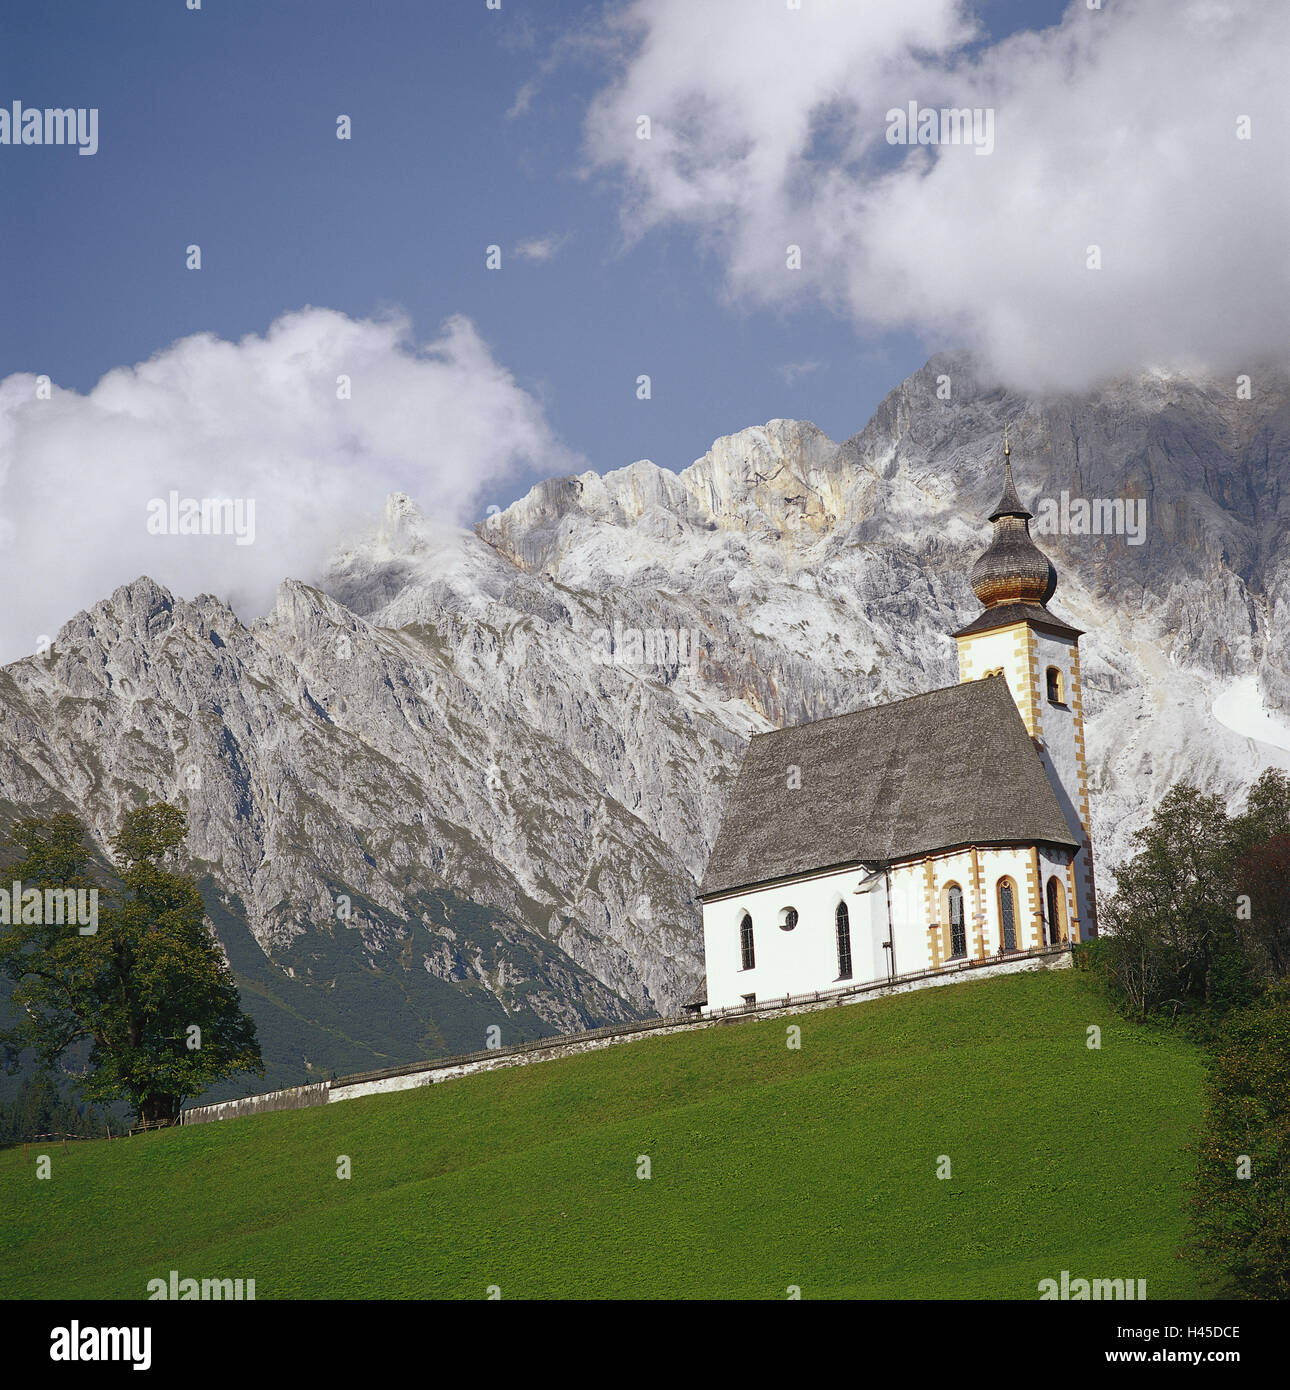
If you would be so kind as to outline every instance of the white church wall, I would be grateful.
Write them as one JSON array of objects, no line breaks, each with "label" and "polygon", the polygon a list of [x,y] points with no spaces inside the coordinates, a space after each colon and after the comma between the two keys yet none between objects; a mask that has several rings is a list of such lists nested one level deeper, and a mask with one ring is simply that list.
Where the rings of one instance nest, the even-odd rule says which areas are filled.
[{"label": "white church wall", "polygon": [[[997,955],[1004,937],[998,884],[1002,878],[1011,878],[1014,889],[1015,949],[1027,950],[1050,945],[1042,917],[1047,878],[1055,873],[1066,895],[1059,906],[1065,939],[1070,939],[1069,852],[1024,847],[963,850],[935,856],[893,869],[893,882],[897,884],[897,972],[937,968],[956,961],[988,959]],[[962,890],[966,954],[953,955],[948,892],[955,884]]]},{"label": "white church wall", "polygon": [[[702,909],[709,1009],[737,1007],[751,994],[758,1003],[794,995],[838,989],[960,963],[997,957],[1003,936],[998,893],[999,879],[1010,877],[1015,889],[1016,950],[1024,951],[1045,945],[1041,915],[1048,876],[1056,874],[1065,894],[1062,911],[1067,930],[1071,915],[1067,854],[1023,847],[962,850],[894,865],[888,875],[879,874],[864,892],[857,891],[868,876],[860,866],[708,902]],[[952,960],[945,891],[954,882],[963,890],[967,955]],[[835,915],[838,902],[846,901],[850,918],[852,969],[850,979],[839,978]],[[753,920],[755,967],[743,970],[740,925],[746,912]],[[781,915],[792,906],[798,913],[797,925],[789,932],[780,927]],[[890,879],[891,925],[886,914]]]},{"label": "white church wall", "polygon": [[[1072,927],[1075,919],[1076,901],[1072,896],[1071,887],[1074,877],[1071,865],[1072,857],[1069,852],[1041,851],[1039,855],[1042,899],[1046,910],[1048,880],[1056,876],[1060,893],[1058,926],[1061,944],[1069,944],[1072,939]],[[1048,941],[1050,945],[1059,943]]]},{"label": "white church wall", "polygon": [[[1068,642],[1037,632],[1034,637],[1038,694],[1036,735],[1040,742],[1041,757],[1056,790],[1061,808],[1073,835],[1082,841],[1085,829],[1081,816],[1081,781],[1074,715],[1069,702],[1074,679],[1072,648]],[[1061,674],[1060,704],[1048,700],[1046,674],[1049,667],[1055,667]]]},{"label": "white church wall", "polygon": [[[1038,694],[1037,702],[1039,751],[1073,836],[1087,845],[1089,839],[1089,810],[1085,763],[1082,704],[1077,647],[1068,640],[1037,632],[1034,639]],[[1086,938],[1094,921],[1093,881],[1087,848],[1079,855],[1074,868],[1080,930]],[[1047,669],[1054,666],[1061,674],[1060,699],[1056,704],[1048,699]]]},{"label": "white church wall", "polygon": [[[703,904],[703,926],[709,1008],[737,1007],[750,994],[759,1002],[796,994],[841,988],[888,977],[881,942],[887,940],[885,883],[881,876],[867,892],[856,893],[867,872],[859,867],[752,891]],[[852,973],[849,980],[839,978],[835,912],[839,901],[847,904],[850,922]],[[742,968],[740,925],[745,912],[752,916],[755,965],[750,971]],[[781,913],[792,906],[798,913],[797,925],[790,932],[780,928]]]},{"label": "white church wall", "polygon": [[984,913],[983,957],[999,954],[1004,941],[1004,927],[1001,910],[999,886],[1002,879],[1010,879],[1014,890],[1014,918],[1013,949],[1027,950],[1040,945],[1041,926],[1037,918],[1039,910],[1039,893],[1036,879],[1034,854],[1030,848],[1020,849],[994,849],[981,852],[981,895]]},{"label": "white church wall", "polygon": [[936,923],[937,931],[927,947],[929,968],[953,959],[947,891],[956,884],[963,893],[966,948],[965,958],[979,960],[996,955],[1003,937],[998,898],[998,883],[1005,876],[1012,879],[1015,890],[1015,948],[1028,950],[1032,943],[1029,897],[1033,877],[1030,848],[984,849],[932,857],[926,921]]},{"label": "white church wall", "polygon": [[930,954],[928,926],[929,921],[925,866],[923,859],[909,863],[897,865],[892,867],[894,938],[897,973],[904,974],[933,968],[941,963]]},{"label": "white church wall", "polygon": [[1033,667],[1031,659],[1030,639],[1031,631],[1025,623],[1012,625],[958,639],[960,676],[961,682],[977,680],[996,670],[1002,671],[1029,734],[1035,735],[1032,693]]}]

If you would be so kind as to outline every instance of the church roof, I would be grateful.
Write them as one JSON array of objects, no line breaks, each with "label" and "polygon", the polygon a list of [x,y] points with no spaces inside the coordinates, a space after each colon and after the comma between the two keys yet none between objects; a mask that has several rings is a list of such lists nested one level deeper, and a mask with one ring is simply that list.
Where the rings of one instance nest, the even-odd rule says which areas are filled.
[{"label": "church roof", "polygon": [[695,989],[682,1004],[682,1008],[696,1008],[708,1004],[708,991],[706,972],[703,978]]},{"label": "church roof", "polygon": [[999,501],[987,519],[993,523],[1005,515],[1027,520],[1034,516],[1021,502],[1015,488],[1009,459],[1005,450],[1005,478],[1004,489]]},{"label": "church roof", "polygon": [[[709,897],[789,877],[862,863],[892,862],[965,845],[1042,843],[1077,848],[1050,782],[1002,674],[850,713],[752,737],[698,894]],[[800,790],[789,790],[791,768],[800,768]]]},{"label": "church roof", "polygon": [[1019,602],[998,605],[984,611],[975,619],[954,633],[955,637],[966,636],[1019,622],[1027,622],[1060,637],[1065,637],[1073,641],[1082,635],[1082,630],[1074,628],[1056,617],[1046,606]]}]

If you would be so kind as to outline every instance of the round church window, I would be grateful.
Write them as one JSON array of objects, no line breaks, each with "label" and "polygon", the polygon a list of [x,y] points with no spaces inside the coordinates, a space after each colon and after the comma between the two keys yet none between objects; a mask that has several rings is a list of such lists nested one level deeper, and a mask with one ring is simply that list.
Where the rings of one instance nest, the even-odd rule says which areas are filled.
[{"label": "round church window", "polygon": [[783,931],[791,931],[796,927],[798,920],[798,911],[793,907],[787,907],[781,911],[780,918],[780,926]]}]

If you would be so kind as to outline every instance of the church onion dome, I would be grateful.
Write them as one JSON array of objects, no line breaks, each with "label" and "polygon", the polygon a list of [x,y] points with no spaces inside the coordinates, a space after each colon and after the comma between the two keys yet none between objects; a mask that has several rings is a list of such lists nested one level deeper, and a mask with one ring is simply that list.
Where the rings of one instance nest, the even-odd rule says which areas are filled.
[{"label": "church onion dome", "polygon": [[975,594],[987,609],[1013,603],[1045,605],[1055,592],[1057,581],[1056,569],[1030,538],[1028,524],[1032,515],[1019,500],[1011,474],[1010,451],[1005,442],[1005,483],[1002,496],[989,518],[994,525],[994,535],[990,544],[973,566],[970,579]]}]

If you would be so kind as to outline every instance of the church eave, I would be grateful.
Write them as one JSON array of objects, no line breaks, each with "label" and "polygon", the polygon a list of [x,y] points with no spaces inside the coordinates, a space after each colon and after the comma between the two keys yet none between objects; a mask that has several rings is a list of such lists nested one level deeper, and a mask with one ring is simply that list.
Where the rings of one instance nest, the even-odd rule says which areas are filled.
[{"label": "church eave", "polygon": [[[844,871],[860,871],[878,862],[871,858],[863,859],[850,859],[809,869],[803,869],[757,881],[729,886],[708,889],[701,885],[695,897],[702,903],[712,902],[753,891],[758,891],[777,886],[784,886],[817,878]],[[886,865],[879,863],[880,868]]]},{"label": "church eave", "polygon": [[1046,847],[1078,852],[1082,844],[1073,838],[1019,836],[987,840],[972,840],[906,853],[890,860],[880,861],[870,858],[845,862],[724,888],[697,892],[696,899],[705,904],[729,899],[779,886],[786,887],[824,877],[843,871],[857,871],[876,868],[878,872],[918,866],[929,859],[938,859],[972,851],[1011,850],[1030,847]]},{"label": "church eave", "polygon": [[953,633],[953,637],[960,638],[1020,623],[1025,623],[1056,636],[1074,640],[1082,636],[1084,631],[1061,621],[1047,609],[1032,604],[1010,603],[991,609],[986,609],[971,622]]}]

